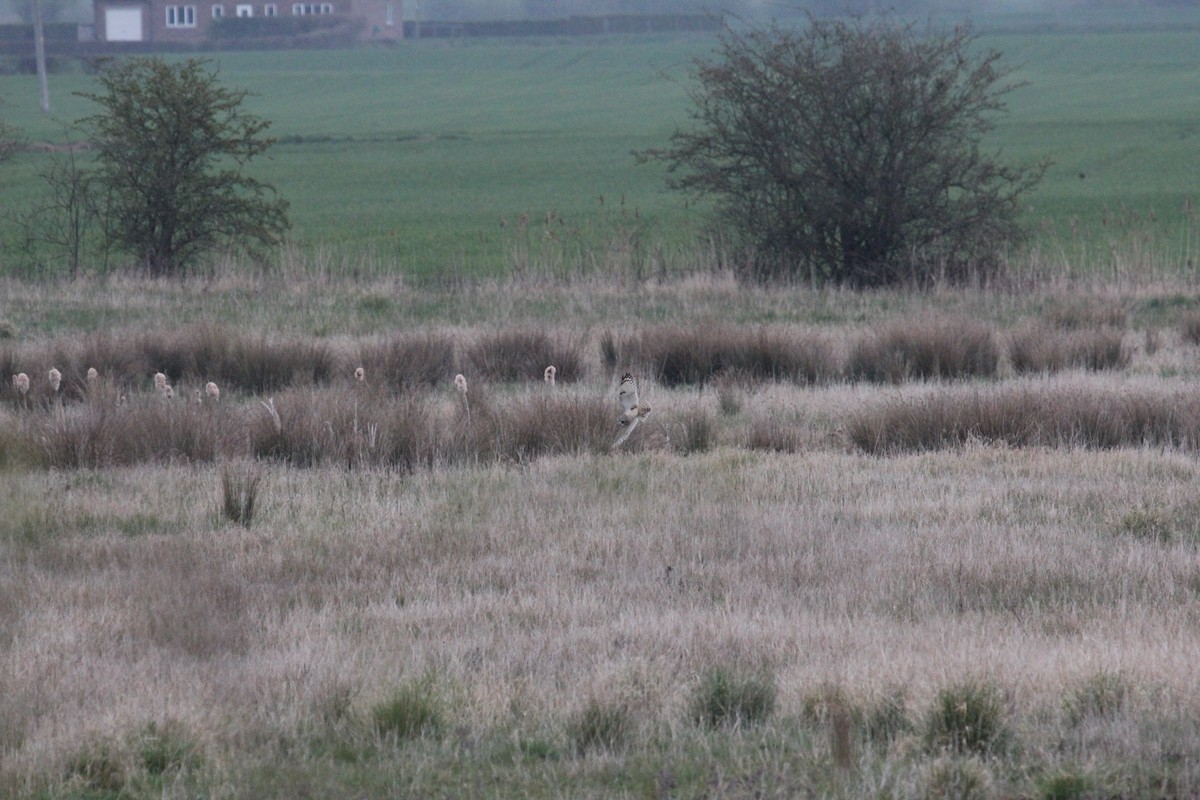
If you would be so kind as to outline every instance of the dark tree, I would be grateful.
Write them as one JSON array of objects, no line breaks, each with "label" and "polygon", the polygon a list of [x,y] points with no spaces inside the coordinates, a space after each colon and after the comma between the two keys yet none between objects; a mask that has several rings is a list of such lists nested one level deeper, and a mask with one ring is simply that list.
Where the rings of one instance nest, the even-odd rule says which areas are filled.
[{"label": "dark tree", "polygon": [[803,29],[772,27],[723,33],[718,58],[696,60],[691,130],[676,130],[667,149],[642,152],[639,157],[667,162],[670,186],[718,200],[722,223],[736,239],[747,273],[758,279],[802,276],[814,281],[866,287],[909,281],[954,280],[998,269],[1000,248],[1020,237],[1018,197],[1040,179],[1047,165],[1006,166],[982,147],[994,113],[1004,111],[1003,96],[1017,88],[996,51],[976,52],[976,37],[966,27],[943,33],[885,19],[824,20],[811,18]]},{"label": "dark tree", "polygon": [[270,123],[242,109],[247,92],[223,88],[205,60],[192,59],[173,65],[155,56],[113,63],[98,78],[103,92],[80,94],[100,104],[102,113],[80,120],[96,151],[99,182],[109,194],[106,234],[110,245],[133,254],[154,275],[181,274],[206,254],[220,247],[235,247],[257,256],[278,243],[289,226],[286,201],[278,198],[273,187],[245,175],[246,166],[274,142],[263,135]]},{"label": "dark tree", "polygon": [[[10,159],[23,142],[23,138],[20,132],[14,127],[5,123],[0,117],[0,164]],[[0,106],[2,106],[2,101],[0,101]]]}]

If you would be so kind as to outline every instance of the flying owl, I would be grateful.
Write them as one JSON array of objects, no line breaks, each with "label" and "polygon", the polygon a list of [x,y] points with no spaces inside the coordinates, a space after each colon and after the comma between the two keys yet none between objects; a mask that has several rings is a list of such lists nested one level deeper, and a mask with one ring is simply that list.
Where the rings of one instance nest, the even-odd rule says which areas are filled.
[{"label": "flying owl", "polygon": [[640,403],[637,383],[631,374],[626,373],[623,377],[619,386],[618,399],[622,408],[622,413],[618,421],[625,429],[611,447],[616,448],[627,440],[640,420],[651,412],[651,406]]}]

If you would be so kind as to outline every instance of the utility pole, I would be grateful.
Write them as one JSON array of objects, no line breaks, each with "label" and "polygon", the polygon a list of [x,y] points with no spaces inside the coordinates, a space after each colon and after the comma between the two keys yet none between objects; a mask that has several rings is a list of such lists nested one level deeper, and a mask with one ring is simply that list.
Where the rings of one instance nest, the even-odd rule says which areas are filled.
[{"label": "utility pole", "polygon": [[35,45],[35,58],[40,90],[41,108],[44,113],[50,113],[50,102],[47,77],[42,6],[41,0],[32,0],[33,6],[33,18]]}]

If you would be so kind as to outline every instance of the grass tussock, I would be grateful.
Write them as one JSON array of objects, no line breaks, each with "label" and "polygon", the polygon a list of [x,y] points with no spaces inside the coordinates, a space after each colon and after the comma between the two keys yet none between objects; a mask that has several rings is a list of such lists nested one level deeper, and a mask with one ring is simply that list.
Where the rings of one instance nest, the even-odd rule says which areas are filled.
[{"label": "grass tussock", "polygon": [[110,392],[101,401],[61,408],[40,418],[28,418],[21,421],[21,429],[40,466],[58,469],[88,469],[151,463],[205,463],[214,461],[221,452],[238,446],[236,433],[224,414],[182,400],[166,401],[156,396],[145,395],[123,403],[113,401]]},{"label": "grass tussock", "polygon": [[920,795],[928,800],[991,800],[994,796],[994,778],[990,769],[978,756],[965,756],[946,754],[931,761],[922,772],[920,784]]},{"label": "grass tussock", "polygon": [[602,343],[602,359],[654,377],[665,386],[700,385],[719,378],[743,381],[787,381],[799,384],[816,384],[836,379],[840,371],[835,349],[826,337],[818,333],[718,325],[701,325],[687,326],[665,325],[647,328],[615,345],[616,357],[609,353],[614,345]]},{"label": "grass tussock", "polygon": [[442,334],[427,333],[423,335],[397,336],[361,344],[358,349],[358,363],[365,370],[364,382],[372,386],[386,386],[399,391],[444,386],[451,381],[455,373],[455,345],[452,337]]},{"label": "grass tussock", "polygon": [[890,323],[860,337],[851,349],[846,366],[846,377],[855,380],[882,383],[899,383],[911,380],[932,380],[995,377],[1000,362],[1001,350],[991,327],[974,321],[939,317],[925,317],[915,320]]},{"label": "grass tussock", "polygon": [[991,684],[974,680],[967,680],[939,690],[926,717],[924,735],[926,746],[934,752],[948,752],[960,755],[988,756],[1000,753],[1011,744],[1013,734],[1008,723],[1007,700],[999,689]]},{"label": "grass tussock", "polygon": [[634,728],[632,714],[627,704],[622,702],[602,702],[593,698],[584,708],[575,714],[568,724],[567,734],[573,750],[581,755],[596,751],[610,753],[617,752],[625,748],[631,738]]},{"label": "grass tussock", "polygon": [[386,699],[371,708],[371,720],[374,732],[384,740],[402,741],[419,738],[437,738],[443,734],[447,725],[446,704],[437,688],[429,678],[409,682],[399,687]]},{"label": "grass tussock", "polygon": [[782,453],[795,453],[805,449],[807,442],[802,421],[784,419],[780,415],[775,414],[754,418],[747,428],[744,446],[752,450],[759,450]]},{"label": "grass tussock", "polygon": [[706,452],[714,446],[716,441],[716,424],[713,417],[709,412],[702,410],[690,410],[682,414],[675,422],[679,436],[673,442],[676,451],[684,455],[702,453]]},{"label": "grass tussock", "polygon": [[1125,369],[1132,358],[1132,350],[1126,342],[1122,330],[1113,328],[1095,328],[1063,330],[1039,324],[1014,333],[1010,338],[1008,351],[1014,371],[1019,374],[1034,373],[1050,373],[1073,368],[1096,371]]},{"label": "grass tussock", "polygon": [[439,447],[439,428],[433,421],[433,408],[424,395],[391,395],[381,392],[363,392],[348,383],[343,389],[317,390],[293,389],[272,397],[253,413],[249,436],[250,455],[256,458],[286,462],[294,466],[308,467],[331,464],[352,468],[375,466],[408,469],[435,461]]},{"label": "grass tussock", "polygon": [[249,528],[253,522],[258,505],[258,498],[263,479],[263,470],[253,467],[245,467],[227,466],[222,469],[221,478],[222,500],[221,507],[221,516],[229,522]]},{"label": "grass tussock", "polygon": [[1068,689],[1062,703],[1065,720],[1070,727],[1077,728],[1086,724],[1110,719],[1124,713],[1128,710],[1134,690],[1133,682],[1125,675],[1117,671],[1102,670],[1079,681]]},{"label": "grass tussock", "polygon": [[256,458],[282,461],[296,466],[341,465],[353,468],[382,467],[409,470],[424,465],[506,461],[525,462],[544,455],[606,451],[616,433],[614,406],[604,398],[538,390],[497,403],[485,386],[472,386],[467,395],[361,393],[353,388],[347,391],[288,391],[270,400],[279,421],[265,408],[254,415],[250,432],[250,454]]},{"label": "grass tussock", "polygon": [[1184,341],[1192,345],[1200,345],[1200,311],[1193,311],[1182,315],[1179,325],[1181,336]]},{"label": "grass tussock", "polygon": [[1061,330],[1079,330],[1101,328],[1126,329],[1129,325],[1130,312],[1126,304],[1118,300],[1091,299],[1072,299],[1056,303],[1043,314],[1043,318],[1048,325]]},{"label": "grass tussock", "polygon": [[[84,337],[78,342],[53,341],[37,346],[0,348],[0,366],[5,366],[7,376],[21,370],[40,379],[53,366],[62,371],[62,399],[83,400],[89,387],[88,370],[94,368],[102,378],[125,394],[150,388],[153,374],[162,372],[182,396],[182,387],[202,387],[208,382],[246,393],[265,393],[293,385],[323,384],[335,377],[337,359],[330,344],[311,337],[283,338],[247,333],[231,328],[205,323],[168,331],[144,332],[102,332]],[[40,380],[34,382],[39,398],[49,394]]]},{"label": "grass tussock", "polygon": [[776,688],[773,680],[756,674],[747,674],[725,667],[716,667],[709,670],[702,676],[693,690],[689,708],[691,719],[699,726],[711,729],[722,728],[745,728],[757,725],[768,719],[775,709],[776,697]]},{"label": "grass tussock", "polygon": [[572,454],[605,452],[612,443],[616,429],[613,404],[603,398],[557,392],[535,392],[532,396],[504,407],[503,411],[493,411],[489,418],[481,422],[486,436],[495,441],[499,456],[520,461],[547,454]]},{"label": "grass tussock", "polygon": [[941,391],[914,398],[887,400],[849,414],[846,425],[847,438],[859,449],[875,454],[943,449],[960,446],[974,440],[1003,444],[1013,447],[1077,447],[1093,449],[1151,446],[1193,449],[1200,440],[1200,400],[1193,393],[1146,387],[1117,391],[1079,386],[1004,386],[989,390]]},{"label": "grass tussock", "polygon": [[494,382],[542,381],[547,366],[556,366],[556,381],[567,383],[579,381],[584,376],[584,363],[581,346],[560,336],[554,336],[542,330],[526,329],[509,329],[485,335],[465,348],[464,363],[473,378]]}]

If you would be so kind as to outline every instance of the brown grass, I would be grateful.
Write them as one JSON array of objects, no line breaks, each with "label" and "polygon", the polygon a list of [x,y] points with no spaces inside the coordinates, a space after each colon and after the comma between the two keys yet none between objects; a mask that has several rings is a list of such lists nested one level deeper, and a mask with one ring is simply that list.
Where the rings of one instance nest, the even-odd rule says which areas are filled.
[{"label": "brown grass", "polygon": [[554,365],[557,371],[556,380],[566,383],[575,382],[584,377],[584,363],[580,346],[567,340],[563,335],[554,336],[542,330],[516,328],[485,334],[465,348],[464,364],[472,376],[495,382],[540,381],[547,366]]},{"label": "brown grass", "polygon": [[1013,447],[1056,447],[1102,449],[1149,446],[1194,449],[1200,441],[1200,400],[1193,391],[1146,386],[1121,390],[1095,383],[1078,384],[1006,386],[988,390],[970,389],[933,391],[918,397],[886,400],[850,414],[847,423],[848,438],[860,449],[873,454],[931,450],[961,446],[973,440],[999,443]]},{"label": "brown grass", "polygon": [[422,335],[395,336],[377,341],[363,342],[358,349],[358,365],[362,366],[372,385],[387,385],[396,391],[422,387],[429,388],[447,385],[453,378],[456,371],[455,348],[454,340],[446,334],[427,333]]},{"label": "brown grass", "polygon": [[1018,373],[1042,373],[1074,368],[1093,370],[1118,370],[1127,367],[1133,355],[1121,330],[1112,328],[1073,329],[1065,331],[1041,325],[1035,325],[1012,334],[1009,344],[1009,355],[1014,371]]},{"label": "brown grass", "polygon": [[846,368],[846,375],[852,379],[883,383],[899,383],[903,381],[992,377],[996,375],[1000,360],[1001,351],[993,331],[989,326],[971,321],[940,317],[929,317],[890,323],[860,337],[851,349]]},{"label": "brown grass", "polygon": [[[1198,472],[1190,457],[1151,451],[1020,451],[974,446],[964,451],[887,459],[826,451],[799,456],[757,455],[720,448],[685,458],[659,454],[546,459],[528,467],[454,468],[403,476],[384,470],[272,468],[252,531],[211,523],[219,469],[195,465],[67,476],[17,473],[4,483],[0,549],[22,567],[0,573],[2,781],[9,797],[85,772],[137,794],[151,777],[143,747],[150,722],[177,733],[196,789],[223,781],[251,787],[262,770],[336,782],[327,746],[379,769],[416,759],[427,782],[487,763],[498,781],[515,774],[487,759],[492,743],[538,738],[581,760],[539,762],[549,782],[587,770],[591,750],[610,760],[619,751],[684,765],[713,749],[692,737],[732,735],[736,753],[752,719],[771,742],[799,736],[814,770],[839,768],[860,794],[881,771],[924,773],[939,757],[903,719],[927,720],[943,694],[978,678],[1005,694],[1004,723],[1020,749],[1020,769],[990,755],[991,777],[1009,794],[1027,794],[1029,775],[1071,759],[1162,764],[1155,752],[1200,753],[1200,732],[1187,724],[1195,700],[1187,669],[1200,647],[1187,622],[1196,546],[1118,535],[1116,521],[1143,502],[1171,508],[1190,497]],[[732,716],[735,733],[688,733],[700,696],[719,713],[746,678],[767,675]],[[375,717],[402,726],[435,708],[438,732],[390,744],[370,732]],[[52,492],[51,531],[33,539],[14,540],[8,517],[39,507]],[[807,698],[830,684],[840,687],[843,710],[805,723]],[[1116,701],[1086,683],[1099,670],[1120,671],[1129,687]],[[1168,764],[1166,773],[1184,793],[1200,785],[1189,770]],[[1123,773],[1118,795],[1155,785],[1153,776]],[[421,704],[396,708],[397,687],[422,685]],[[735,682],[705,685],[714,665],[730,665]],[[905,685],[904,707],[884,713],[881,699]],[[754,762],[750,769],[783,780],[780,762]],[[157,519],[135,536],[125,532],[137,518]],[[278,796],[298,790],[290,783],[254,793]],[[439,767],[443,746],[459,767]]]},{"label": "brown grass", "polygon": [[840,370],[835,351],[827,337],[816,333],[714,324],[716,325],[658,326],[644,329],[638,334],[624,340],[616,347],[616,360],[640,374],[651,376],[668,386],[704,384],[720,376],[736,376],[738,380],[781,381],[809,384],[836,379]]},{"label": "brown grass", "polygon": [[[554,295],[552,304],[598,330],[689,330],[702,343],[702,319],[785,319],[767,326],[727,323],[742,352],[787,355],[796,342],[821,339],[830,371],[812,380],[760,367],[714,380],[737,393],[723,403],[718,391],[638,376],[654,411],[616,453],[617,407],[600,338],[580,337],[581,379],[552,393],[537,372],[514,383],[469,375],[470,418],[446,375],[419,382],[394,377],[445,342],[476,343],[508,325],[527,331],[546,321],[527,311],[509,320],[481,307],[482,294],[440,297],[438,317],[471,319],[473,327],[447,333],[396,299],[407,333],[388,341],[352,320],[319,337],[343,306],[315,300],[310,287],[276,286],[269,295],[297,316],[270,338],[236,285],[231,309],[253,321],[178,344],[181,400],[169,405],[153,393],[139,333],[25,337],[0,347],[0,366],[42,377],[52,363],[64,371],[64,387],[95,365],[103,376],[96,388],[64,391],[64,404],[15,404],[7,377],[0,383],[0,792],[4,797],[377,795],[611,796],[627,790],[658,796],[963,796],[965,786],[986,796],[1192,797],[1200,790],[1200,698],[1191,677],[1200,649],[1194,617],[1200,559],[1195,352],[1170,335],[1155,354],[1133,350],[1118,369],[1010,379],[998,367],[974,384],[839,382],[841,352],[891,326],[928,330],[933,311],[993,331],[1043,315],[1041,299],[956,294],[856,296],[742,290],[710,284]],[[714,668],[771,691],[754,724],[696,726],[696,697],[723,698]],[[264,476],[249,529],[224,519],[221,472],[232,465]],[[223,378],[221,404],[195,406],[186,370],[228,363],[240,351],[264,377]],[[967,686],[1000,700],[1002,734],[977,746],[962,739]],[[172,307],[177,285],[139,287],[153,316],[207,312],[222,288]],[[94,301],[145,310],[115,290],[91,288]],[[1065,334],[1121,327],[1095,322],[1054,328]],[[270,397],[280,412],[279,431],[259,402]],[[362,386],[351,371],[375,352]],[[71,308],[91,307],[65,287]]]},{"label": "brown grass", "polygon": [[112,402],[110,392],[103,402],[70,406],[47,413],[44,419],[27,418],[22,431],[28,443],[26,448],[36,452],[38,465],[55,469],[104,468],[145,463],[213,462],[222,451],[238,447],[237,438],[225,415],[180,399],[165,401],[156,396],[142,395],[120,406]]},{"label": "brown grass", "polygon": [[1185,341],[1194,345],[1200,345],[1200,312],[1190,312],[1183,315],[1180,322],[1180,328],[1181,334]]}]

